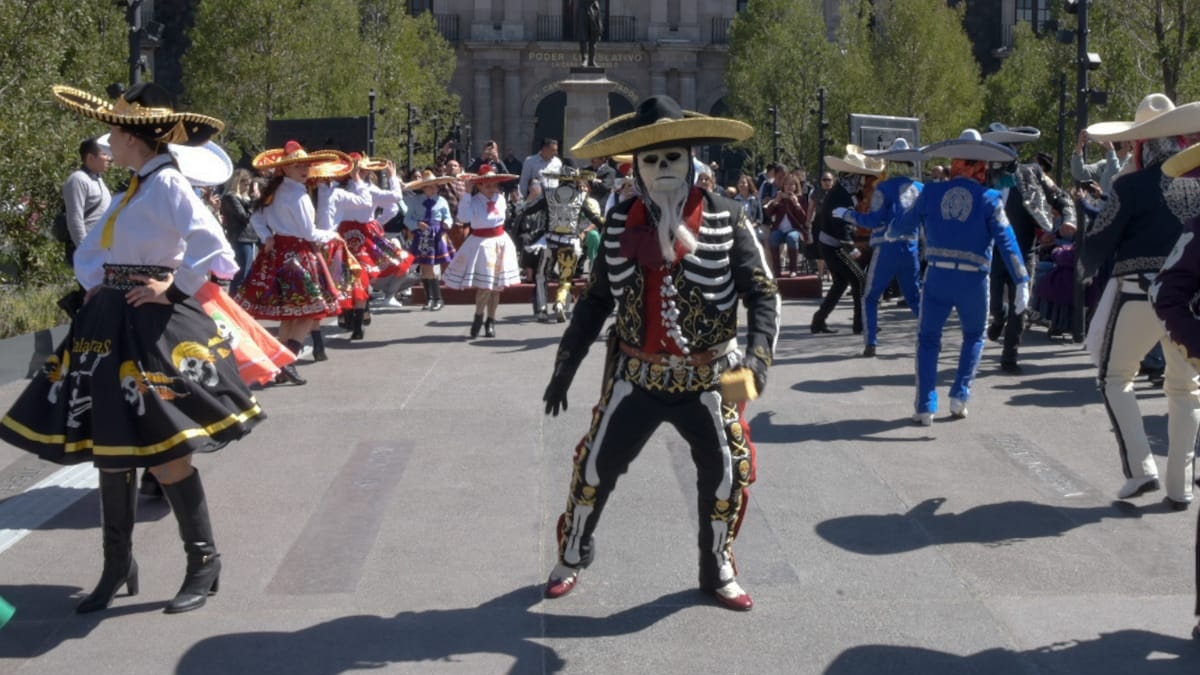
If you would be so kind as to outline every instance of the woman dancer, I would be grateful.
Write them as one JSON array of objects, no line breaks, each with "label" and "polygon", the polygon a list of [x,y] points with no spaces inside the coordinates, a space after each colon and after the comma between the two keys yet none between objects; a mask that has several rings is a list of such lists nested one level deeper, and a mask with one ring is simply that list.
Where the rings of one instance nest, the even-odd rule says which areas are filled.
[{"label": "woman dancer", "polygon": [[477,338],[482,325],[485,337],[495,337],[494,321],[501,290],[520,281],[515,245],[504,229],[506,201],[500,191],[500,184],[518,178],[514,175],[496,173],[486,164],[479,173],[460,177],[467,185],[476,187],[478,191],[461,201],[457,219],[470,225],[470,234],[446,271],[446,285],[454,289],[476,288],[476,310],[470,330],[470,337]]},{"label": "woman dancer", "polygon": [[444,307],[440,286],[441,266],[450,262],[456,253],[447,236],[453,220],[448,203],[438,192],[438,186],[456,181],[454,176],[437,176],[429,169],[421,171],[420,179],[406,185],[405,189],[410,193],[405,223],[412,234],[410,250],[419,268],[426,299],[423,309],[437,311]]},{"label": "woman dancer", "polygon": [[[338,290],[317,245],[338,237],[336,232],[317,230],[315,226],[315,210],[305,185],[312,165],[327,162],[345,161],[345,154],[334,151],[306,152],[296,141],[289,141],[283,149],[268,150],[255,158],[252,163],[258,170],[273,169],[278,171],[267,185],[252,217],[251,223],[263,244],[247,278],[235,298],[248,313],[258,319],[279,320],[279,339],[295,354],[299,354],[306,336],[319,325],[322,318],[338,314]],[[306,382],[291,365],[283,368],[276,381],[302,385]]]},{"label": "woman dancer", "polygon": [[64,341],[0,423],[0,438],[52,462],[68,464],[92,461],[99,469],[104,566],[98,586],[76,607],[81,614],[107,608],[122,585],[134,596],[138,591],[138,567],[131,550],[136,500],[135,468],[148,466],[159,481],[176,517],[188,562],[184,582],[164,612],[177,613],[198,609],[218,588],[221,560],[216,550],[203,485],[190,457],[194,451],[212,451],[245,435],[264,415],[239,377],[236,365],[222,350],[217,328],[191,296],[202,287],[225,242],[219,224],[177,169],[167,142],[198,146],[224,127],[220,120],[193,113],[176,112],[169,92],[154,83],[140,83],[127,90],[114,104],[70,87],[54,86],[54,95],[66,108],[109,125],[113,160],[135,172],[127,192],[118,196],[75,254],[75,272],[87,294]]},{"label": "woman dancer", "polygon": [[[382,278],[403,277],[411,266],[407,254],[390,241],[374,215],[376,207],[388,207],[402,202],[403,195],[393,162],[373,161],[354,152],[351,157],[355,162],[343,189],[357,196],[359,200],[343,202],[340,209],[338,231],[365,271],[369,283]],[[360,340],[364,338],[363,326],[369,323],[367,301],[356,301],[350,317],[351,340]],[[386,170],[389,183],[388,189],[373,186],[369,179],[371,171]]]}]

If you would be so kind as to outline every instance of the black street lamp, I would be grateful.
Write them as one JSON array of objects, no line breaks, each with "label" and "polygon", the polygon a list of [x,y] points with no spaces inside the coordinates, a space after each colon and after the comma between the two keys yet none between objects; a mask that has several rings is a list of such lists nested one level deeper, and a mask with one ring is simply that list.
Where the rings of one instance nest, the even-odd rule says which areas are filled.
[{"label": "black street lamp", "polygon": [[777,104],[768,108],[768,112],[772,117],[772,137],[773,159],[774,163],[778,164],[780,157],[780,148],[779,141],[780,137],[779,126],[779,109]]},{"label": "black street lamp", "polygon": [[826,115],[826,91],[825,87],[818,87],[818,109],[815,111],[818,116],[818,165],[817,176],[819,177],[825,170],[825,164],[826,148],[829,141],[827,137],[827,132],[829,125],[829,121]]},{"label": "black street lamp", "polygon": [[376,153],[376,93],[374,89],[370,89],[368,94],[369,104],[367,146],[366,150],[369,157],[374,157]]}]

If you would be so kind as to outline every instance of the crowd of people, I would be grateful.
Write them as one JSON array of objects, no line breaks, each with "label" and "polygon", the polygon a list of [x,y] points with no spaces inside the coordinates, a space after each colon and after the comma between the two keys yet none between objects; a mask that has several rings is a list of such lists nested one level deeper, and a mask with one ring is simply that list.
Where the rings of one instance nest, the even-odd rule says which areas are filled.
[{"label": "crowd of people", "polygon": [[[276,383],[305,384],[293,363],[310,340],[314,361],[328,360],[320,324],[337,316],[352,341],[363,339],[372,301],[405,305],[420,284],[428,312],[443,309],[442,287],[476,291],[470,337],[495,337],[500,294],[523,279],[535,282],[533,313],[544,322],[567,322],[544,399],[548,415],[564,410],[574,372],[611,317],[603,395],[575,457],[568,502],[557,529],[559,559],[544,588],[549,599],[570,593],[593,557],[592,536],[608,495],[660,422],[675,424],[692,447],[700,497],[700,587],[726,608],[745,611],[754,605],[736,578],[732,549],[755,475],[755,452],[742,412],[765,387],[780,327],[778,280],[808,272],[829,279],[828,290],[809,325],[813,334],[835,333],[827,320],[847,290],[854,303],[851,331],[863,335],[863,357],[874,357],[880,344],[878,306],[893,285],[917,319],[915,424],[931,425],[938,410],[938,359],[948,316],[958,313],[963,343],[947,406],[952,417],[965,419],[985,338],[1002,342],[1001,371],[1019,374],[1019,346],[1031,306],[1055,334],[1067,331],[1076,274],[1098,288],[1089,340],[1126,480],[1116,495],[1130,499],[1162,488],[1131,383],[1152,347],[1160,347],[1170,433],[1165,502],[1182,511],[1194,500],[1193,452],[1200,421],[1200,327],[1193,308],[1200,286],[1192,237],[1198,211],[1190,193],[1199,170],[1200,108],[1147,97],[1135,121],[1094,125],[1081,137],[1071,164],[1078,184],[1070,194],[1050,180],[1051,158],[1020,153],[1041,135],[1037,129],[999,124],[917,149],[900,138],[890,148],[826,156],[818,187],[808,183],[806,171],[775,164],[724,189],[692,149],[701,139],[744,140],[753,130],[739,121],[686,113],[670,97],[654,96],[587,135],[572,150],[588,167],[565,162],[550,138],[512,174],[492,140],[465,173],[452,154],[401,179],[393,162],[332,150],[307,150],[295,141],[260,154],[215,187],[201,168],[224,156],[209,140],[223,125],[214,118],[178,111],[165,91],[151,83],[134,86],[113,103],[64,86],[54,90],[63,106],[109,125],[109,135],[80,144],[81,167],[66,183],[68,257],[80,283],[68,338],[4,417],[0,438],[54,462],[92,461],[100,470],[104,566],[97,588],[78,606],[81,613],[105,609],[121,587],[138,591],[138,568],[131,551],[137,468],[147,468],[175,512],[188,561],[184,583],[165,611],[190,612],[217,591],[221,566],[193,453],[213,451],[247,434],[265,416],[250,388]],[[132,171],[126,190],[111,196],[102,178],[110,160]],[[1105,159],[1088,166],[1081,157],[1089,141],[1105,143]],[[738,304],[748,312],[744,349],[738,342]],[[1082,230],[1089,244],[1076,256],[1073,238]],[[260,320],[279,321],[276,336],[262,329]]]}]

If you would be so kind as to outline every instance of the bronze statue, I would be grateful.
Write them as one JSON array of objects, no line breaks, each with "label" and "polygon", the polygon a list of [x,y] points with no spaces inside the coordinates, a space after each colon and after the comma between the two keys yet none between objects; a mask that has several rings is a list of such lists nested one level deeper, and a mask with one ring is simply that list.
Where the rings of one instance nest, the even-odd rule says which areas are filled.
[{"label": "bronze statue", "polygon": [[592,68],[596,67],[595,58],[595,47],[601,36],[603,29],[603,23],[600,4],[599,0],[577,0],[575,4],[575,32],[579,42],[583,66]]}]

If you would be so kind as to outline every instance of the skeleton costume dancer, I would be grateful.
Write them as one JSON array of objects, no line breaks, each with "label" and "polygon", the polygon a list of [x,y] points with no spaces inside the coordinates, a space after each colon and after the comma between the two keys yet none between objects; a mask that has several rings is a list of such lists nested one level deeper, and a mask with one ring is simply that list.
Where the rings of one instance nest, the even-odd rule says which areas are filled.
[{"label": "skeleton costume dancer", "polygon": [[1097,356],[1101,392],[1115,432],[1125,483],[1118,489],[1118,497],[1124,499],[1159,489],[1158,471],[1146,433],[1133,384],[1142,357],[1157,342],[1161,342],[1166,363],[1164,390],[1168,403],[1168,451],[1165,500],[1171,508],[1186,509],[1193,499],[1193,455],[1200,418],[1200,385],[1196,374],[1178,350],[1168,344],[1167,334],[1155,317],[1147,292],[1182,233],[1182,222],[1200,214],[1200,183],[1189,180],[1171,180],[1163,175],[1162,162],[1185,146],[1200,130],[1200,103],[1191,103],[1161,114],[1143,123],[1108,122],[1089,126],[1088,135],[1102,141],[1136,141],[1134,160],[1136,171],[1117,177],[1103,209],[1086,232],[1085,245],[1077,262],[1077,274],[1082,280],[1094,277],[1105,262],[1113,260],[1112,276],[1091,323],[1094,330],[1103,327],[1103,338]]},{"label": "skeleton costume dancer", "polygon": [[[871,212],[864,214],[844,207],[834,210],[833,217],[844,219],[858,226],[870,229],[870,242],[873,252],[866,274],[866,290],[863,306],[865,329],[863,357],[875,357],[878,343],[878,319],[879,303],[893,279],[897,280],[907,305],[916,317],[920,304],[920,270],[919,247],[920,228],[913,207],[923,187],[922,183],[907,175],[894,175],[876,184],[871,201]],[[888,150],[865,151],[866,156],[911,166],[924,158],[920,151],[910,147],[906,139],[897,138]]]},{"label": "skeleton costume dancer", "polygon": [[[543,322],[565,322],[567,306],[575,274],[583,252],[583,241],[589,233],[603,225],[595,200],[590,199],[586,190],[580,188],[580,183],[588,181],[595,175],[588,172],[543,175],[557,182],[557,186],[543,192],[541,199],[522,211],[514,228],[520,233],[523,220],[543,212],[547,214],[545,241],[535,273],[535,304],[539,320]],[[558,281],[554,304],[549,304],[549,275],[556,265],[558,269]]]},{"label": "skeleton costume dancer", "polygon": [[152,82],[132,86],[114,104],[70,87],[53,87],[54,95],[66,108],[109,125],[113,161],[135,171],[127,192],[117,196],[75,254],[75,273],[87,295],[62,344],[0,422],[0,439],[59,464],[91,462],[98,467],[105,567],[95,590],[76,607],[79,614],[106,609],[122,586],[133,596],[138,592],[138,567],[132,552],[136,502],[135,467],[148,467],[155,474],[177,520],[187,559],[186,578],[164,612],[177,613],[200,608],[217,589],[222,560],[216,549],[201,477],[190,461],[193,451],[212,451],[247,434],[264,415],[239,376],[238,369],[214,323],[193,298],[227,245],[218,222],[177,168],[167,143],[200,145],[224,127],[220,120],[193,113],[176,112],[169,93]]},{"label": "skeleton costume dancer", "polygon": [[[779,328],[779,297],[769,264],[750,224],[734,201],[692,186],[691,146],[747,139],[753,129],[741,122],[684,112],[674,100],[658,95],[642,101],[634,112],[614,118],[589,134],[572,149],[582,158],[632,152],[641,196],[618,204],[605,220],[602,251],[560,343],[553,375],[544,396],[548,415],[567,409],[567,391],[581,362],[615,308],[615,323],[609,335],[602,394],[587,434],[577,446],[567,505],[557,527],[558,559],[545,588],[546,598],[558,598],[574,589],[581,569],[593,562],[593,535],[611,491],[658,426],[667,421],[688,441],[697,471],[699,586],[723,606],[742,611],[752,608],[752,600],[737,582],[732,547],[748,503],[748,486],[755,480],[755,453],[743,415],[745,401],[726,397],[720,385],[723,373],[751,377],[759,391],[764,387]],[[737,345],[739,296],[748,313],[747,354],[743,356]]]},{"label": "skeleton costume dancer", "polygon": [[853,302],[852,329],[855,334],[862,333],[862,293],[866,274],[857,261],[860,254],[854,243],[852,223],[847,219],[834,215],[835,211],[844,215],[842,209],[853,210],[856,206],[856,200],[866,176],[879,177],[886,167],[882,160],[866,156],[857,145],[846,145],[846,157],[825,156],[825,163],[838,174],[838,181],[823,199],[817,218],[819,232],[817,236],[823,258],[832,277],[832,283],[811,322],[810,329],[813,334],[828,334],[838,332],[828,327],[827,318],[834,310],[847,288],[851,291]]},{"label": "skeleton costume dancer", "polygon": [[[1169,341],[1187,360],[1195,372],[1200,373],[1200,314],[1197,301],[1200,293],[1200,217],[1193,217],[1185,224],[1183,233],[1151,286],[1150,295],[1157,315],[1164,323]],[[1163,164],[1164,175],[1178,177],[1194,184],[1200,184],[1200,145],[1194,145],[1188,149],[1176,155]],[[1196,539],[1196,603],[1193,614],[1200,617],[1200,521],[1198,521]],[[1196,640],[1200,640],[1200,622],[1191,633]]]},{"label": "skeleton costume dancer", "polygon": [[957,139],[936,143],[921,149],[926,156],[952,158],[951,180],[926,184],[914,208],[925,233],[927,266],[919,315],[916,411],[912,420],[928,427],[939,407],[936,388],[943,329],[951,311],[958,310],[963,339],[956,376],[950,391],[950,413],[957,418],[966,418],[971,386],[983,351],[992,250],[994,243],[1016,285],[1015,308],[1019,314],[1029,304],[1029,277],[1006,217],[999,192],[985,187],[987,163],[1015,160],[1015,153],[1005,146],[984,141],[977,130],[968,129]]}]

